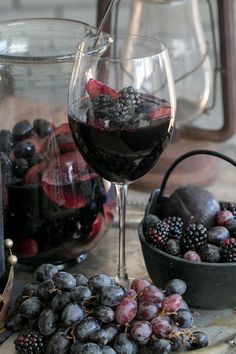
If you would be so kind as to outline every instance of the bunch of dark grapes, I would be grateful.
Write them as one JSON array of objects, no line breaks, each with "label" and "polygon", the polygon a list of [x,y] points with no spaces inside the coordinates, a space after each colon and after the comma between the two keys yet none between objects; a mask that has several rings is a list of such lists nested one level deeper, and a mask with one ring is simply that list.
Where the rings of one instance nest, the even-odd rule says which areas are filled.
[{"label": "bunch of dark grapes", "polygon": [[59,271],[54,265],[44,264],[36,269],[34,282],[25,286],[16,300],[15,313],[8,318],[7,327],[16,331],[22,331],[15,340],[15,345],[17,352],[31,354],[35,353],[40,354],[117,354],[129,353],[134,354],[143,352],[150,354],[168,353],[172,351],[177,351],[184,347],[193,349],[208,346],[208,340],[207,333],[193,330],[193,316],[182,296],[186,290],[186,283],[179,279],[170,280],[163,290],[144,279],[134,279],[128,291],[115,283],[113,278],[105,274],[99,274],[88,278],[81,274],[73,275],[67,272]]}]

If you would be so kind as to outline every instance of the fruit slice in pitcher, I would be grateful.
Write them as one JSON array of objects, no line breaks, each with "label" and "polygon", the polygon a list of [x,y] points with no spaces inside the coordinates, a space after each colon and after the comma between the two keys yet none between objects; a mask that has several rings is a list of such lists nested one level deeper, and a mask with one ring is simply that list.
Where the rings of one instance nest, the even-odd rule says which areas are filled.
[{"label": "fruit slice in pitcher", "polygon": [[59,206],[69,208],[81,208],[87,204],[87,199],[83,195],[83,190],[81,184],[81,182],[89,180],[96,177],[98,175],[94,172],[89,173],[86,163],[78,151],[74,151],[67,153],[63,154],[56,158],[50,161],[46,169],[43,174],[42,181],[42,186],[44,191],[48,197],[52,200]]},{"label": "fruit slice in pitcher", "polygon": [[76,147],[73,140],[72,136],[67,134],[61,134],[56,137],[56,141],[60,152],[62,155],[62,153],[71,152],[76,150]]},{"label": "fruit slice in pitcher", "polygon": [[30,142],[34,145],[35,151],[35,153],[40,153],[43,149],[43,147],[46,142],[48,138],[48,137],[41,138],[35,134],[30,137],[23,140],[26,140],[24,141]]},{"label": "fruit slice in pitcher", "polygon": [[88,241],[90,241],[92,240],[97,236],[101,229],[103,225],[103,217],[101,213],[98,213],[91,227],[91,229],[88,236]]},{"label": "fruit slice in pitcher", "polygon": [[55,128],[53,132],[47,142],[44,148],[46,152],[47,155],[51,156],[55,156],[59,154],[73,151],[77,150],[72,137],[70,128],[68,123],[64,123],[59,126],[59,127]]},{"label": "fruit slice in pitcher", "polygon": [[31,167],[26,174],[24,178],[24,181],[25,185],[37,185],[41,183],[41,179],[44,172],[46,168],[47,164],[46,160],[41,162]]}]

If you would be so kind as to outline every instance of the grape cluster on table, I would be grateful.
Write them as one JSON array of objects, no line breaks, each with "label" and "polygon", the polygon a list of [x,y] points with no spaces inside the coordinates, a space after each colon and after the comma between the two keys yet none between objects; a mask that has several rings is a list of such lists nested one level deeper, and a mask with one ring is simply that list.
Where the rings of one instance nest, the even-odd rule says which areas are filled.
[{"label": "grape cluster on table", "polygon": [[186,290],[186,283],[179,279],[170,280],[163,290],[158,288],[145,279],[133,279],[130,289],[126,290],[115,283],[113,278],[105,274],[99,274],[88,278],[81,274],[73,274],[63,271],[58,271],[57,267],[51,264],[45,264],[38,267],[35,272],[35,281],[26,285],[16,299],[14,313],[9,316],[6,328],[21,332],[15,340],[15,348],[19,353],[30,354],[127,354],[144,353],[151,354],[168,353],[184,349],[196,349],[208,346],[208,335],[202,331],[195,329],[193,322],[193,315],[182,296]]}]

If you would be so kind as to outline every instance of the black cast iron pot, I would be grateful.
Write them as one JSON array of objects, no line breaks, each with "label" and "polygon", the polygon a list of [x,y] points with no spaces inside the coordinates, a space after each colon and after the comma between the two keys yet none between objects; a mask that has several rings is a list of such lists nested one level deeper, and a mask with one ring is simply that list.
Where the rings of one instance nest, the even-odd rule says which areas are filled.
[{"label": "black cast iron pot", "polygon": [[[154,284],[163,288],[167,281],[171,279],[178,278],[184,280],[187,284],[187,290],[184,297],[189,306],[195,308],[216,310],[236,307],[236,263],[217,263],[195,262],[188,261],[182,258],[168,254],[163,251],[156,248],[146,241],[143,232],[143,221],[139,226],[139,236],[143,255],[146,267],[149,275]],[[163,204],[168,197],[164,196],[164,190],[169,176],[177,164],[184,159],[190,156],[203,153],[215,156],[224,159],[236,167],[236,162],[224,155],[210,150],[195,150],[183,155],[172,164],[164,177],[163,182],[160,189],[153,190],[151,194],[144,215],[153,214],[161,217],[162,209]]]}]

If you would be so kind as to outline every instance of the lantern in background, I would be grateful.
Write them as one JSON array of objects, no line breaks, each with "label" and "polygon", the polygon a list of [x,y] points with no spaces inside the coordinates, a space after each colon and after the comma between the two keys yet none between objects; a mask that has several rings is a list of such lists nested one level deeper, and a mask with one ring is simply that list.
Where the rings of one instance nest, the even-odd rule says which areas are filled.
[{"label": "lantern in background", "polygon": [[[123,31],[143,35],[155,36],[167,44],[170,54],[175,79],[177,98],[176,134],[160,162],[144,177],[131,186],[143,190],[149,190],[158,186],[168,166],[180,155],[187,151],[201,147],[207,148],[212,147],[212,142],[224,141],[233,135],[236,130],[236,85],[235,81],[236,73],[235,29],[234,20],[234,0],[218,0],[214,2],[210,0],[134,0],[126,2],[125,0],[118,0],[115,10],[107,24],[106,32],[117,32]],[[217,172],[216,161],[210,157],[200,156],[193,160],[195,168],[193,172],[191,162],[181,164],[176,171],[174,180],[170,184],[170,188],[186,182],[186,177],[193,183],[207,184],[216,178]],[[98,0],[98,21],[108,1],[104,0]],[[216,123],[216,114],[214,109],[218,98],[222,104],[222,111],[217,112],[219,121]],[[211,38],[206,38],[204,27],[206,27]],[[124,6],[129,7],[128,17]],[[197,169],[201,169],[201,175],[196,173]],[[222,120],[222,127],[217,126]],[[218,14],[218,19],[213,16]],[[219,81],[220,85],[216,85]]]},{"label": "lantern in background", "polygon": [[160,39],[167,45],[169,52],[174,75],[177,100],[176,127],[178,127],[198,117],[205,111],[210,95],[212,89],[213,73],[209,52],[209,48],[204,33],[200,13],[198,0],[134,0],[132,3],[132,8],[130,12],[130,21],[129,32],[135,34],[152,36]]}]

